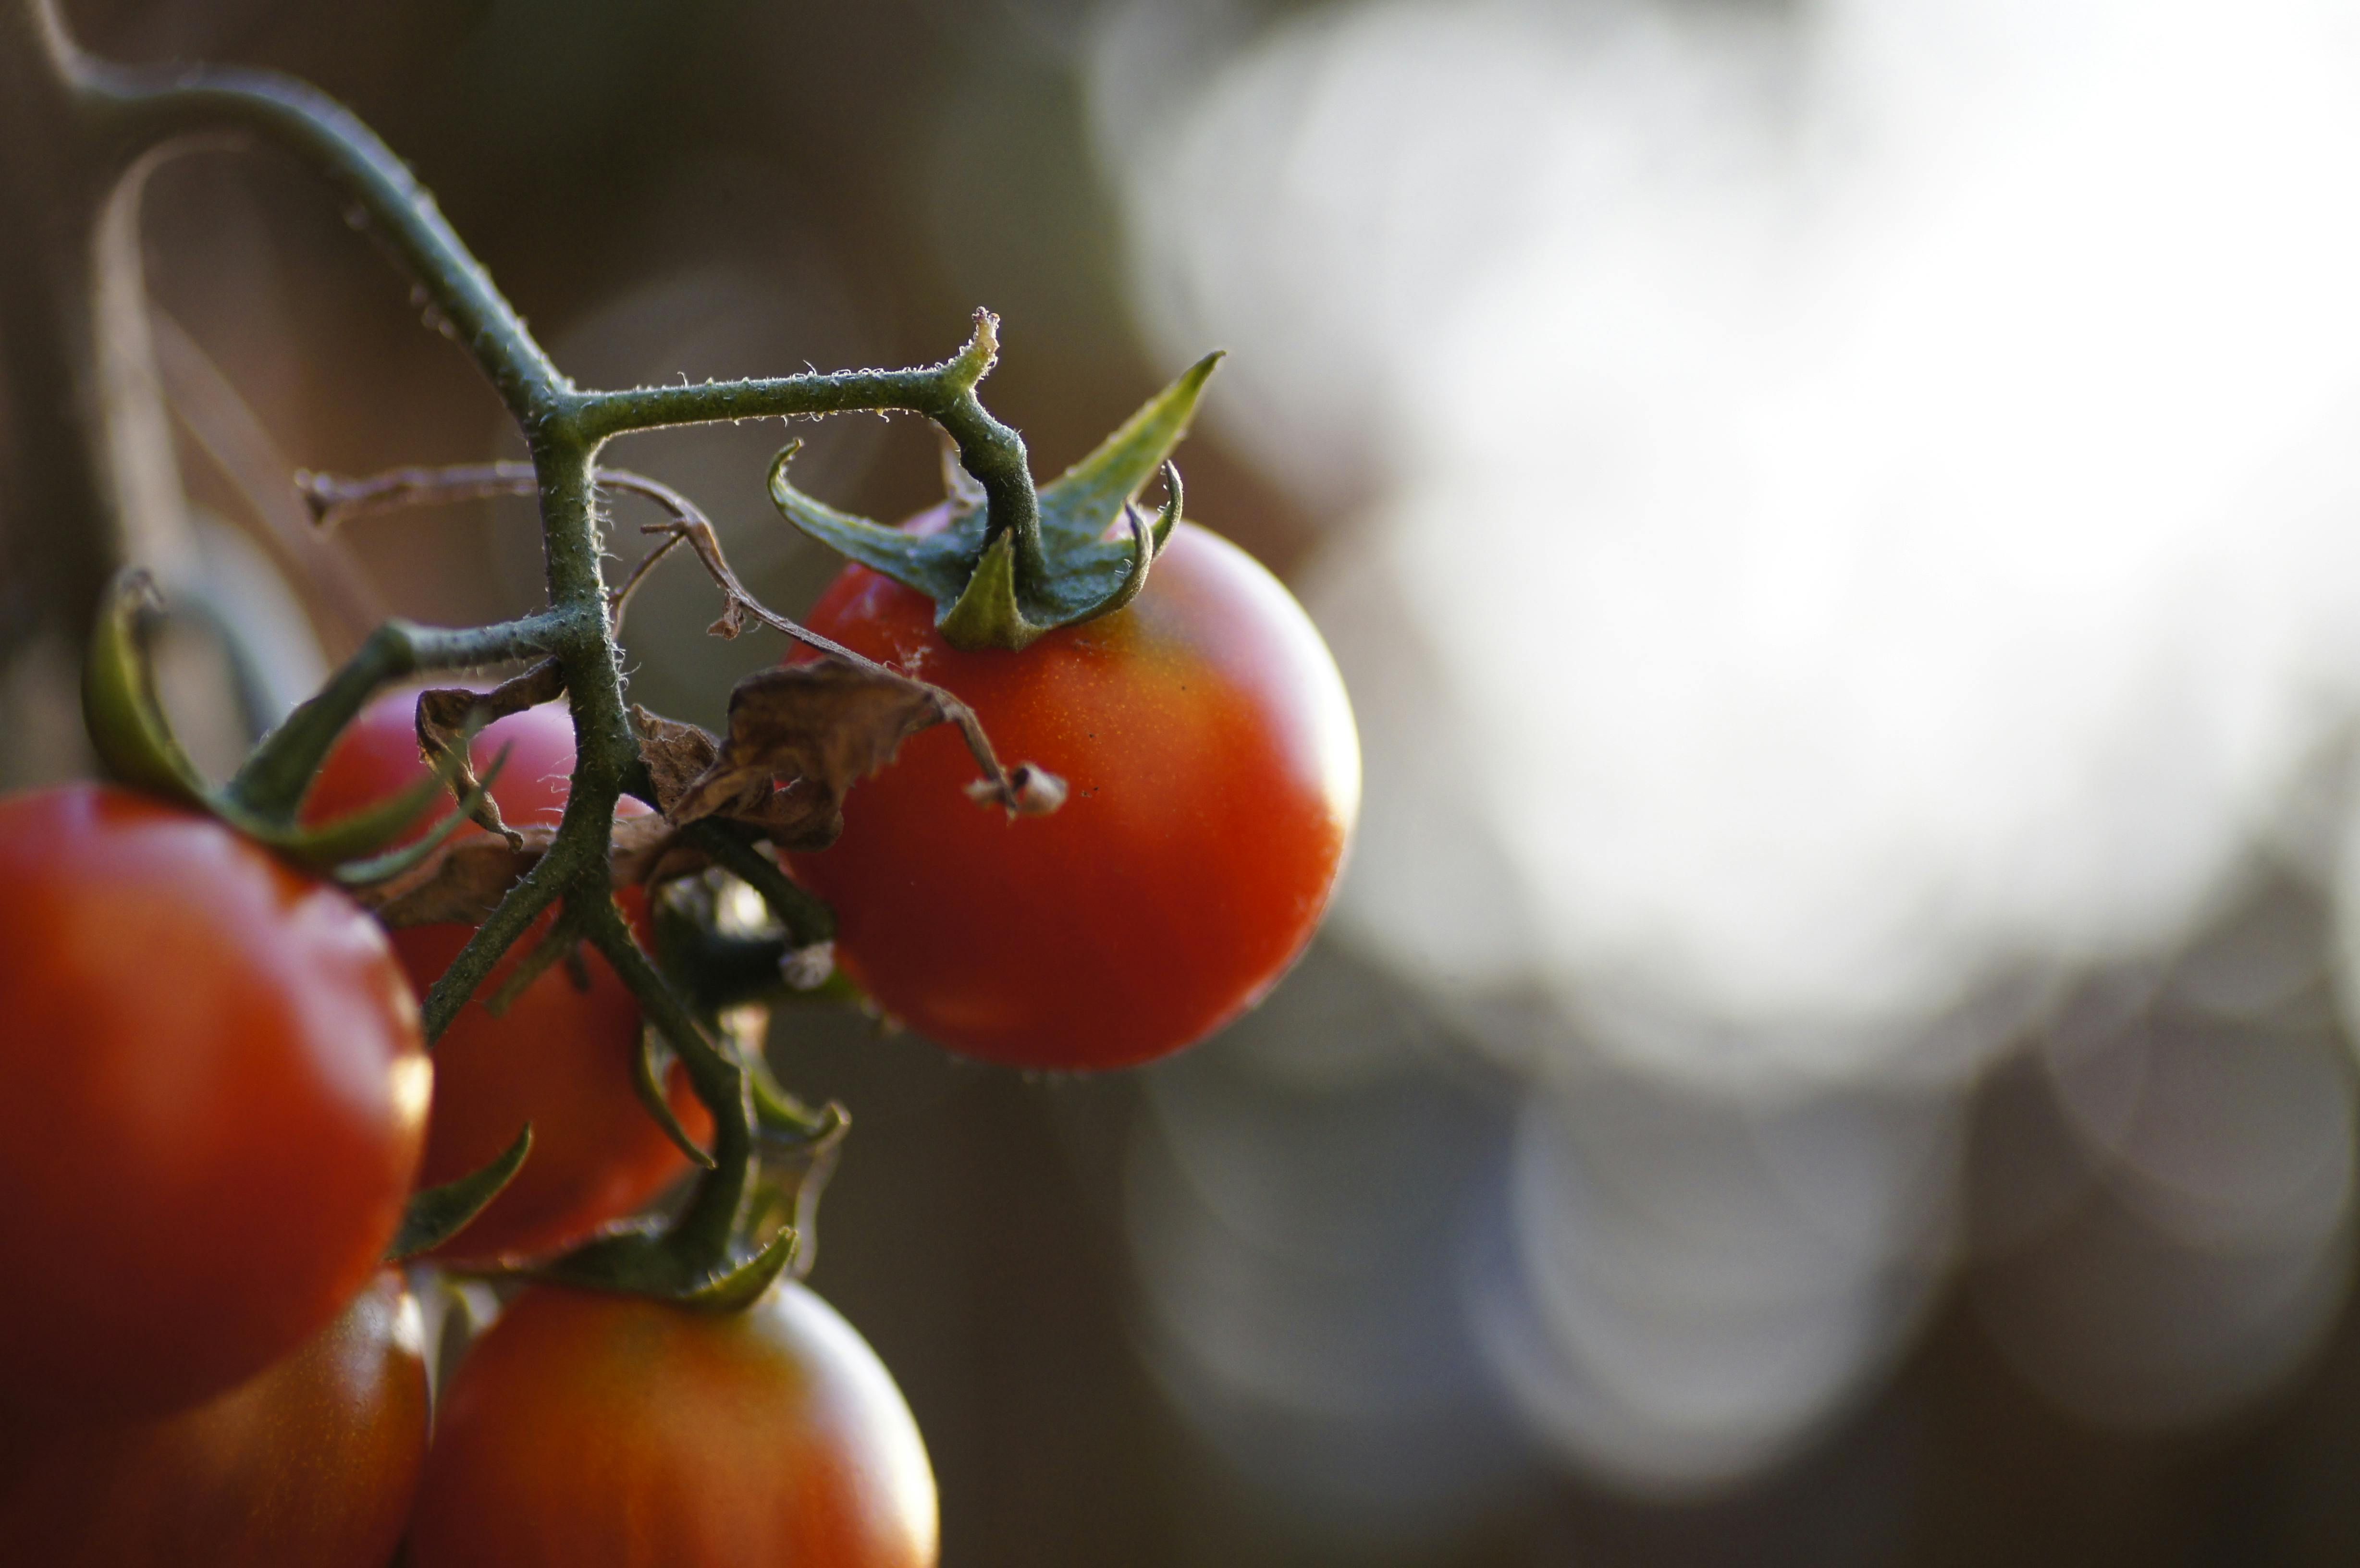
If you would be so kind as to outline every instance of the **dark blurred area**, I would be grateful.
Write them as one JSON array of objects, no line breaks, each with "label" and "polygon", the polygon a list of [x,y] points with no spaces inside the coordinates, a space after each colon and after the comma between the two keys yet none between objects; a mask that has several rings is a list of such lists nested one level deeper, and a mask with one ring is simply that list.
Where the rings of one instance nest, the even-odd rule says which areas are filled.
[{"label": "dark blurred area", "polygon": [[[2190,931],[2115,961],[2075,964],[2002,1029],[2002,1045],[1954,1080],[1823,1081],[1745,1102],[1586,1056],[1564,1076],[1520,1073],[1496,1046],[1529,998],[1489,998],[1480,1019],[1346,941],[1325,939],[1265,1009],[1186,1058],[1133,1075],[1036,1079],[967,1064],[853,1017],[783,1008],[771,1053],[792,1089],[847,1103],[857,1125],[825,1206],[814,1284],[872,1342],[903,1387],[932,1450],[951,1568],[1258,1565],[2344,1563],[2360,1553],[2360,1321],[2348,1301],[2355,1070],[2336,1001],[2332,843],[2256,842]],[[126,60],[198,57],[290,70],[342,98],[410,162],[567,373],[603,385],[935,361],[956,349],[978,304],[1000,313],[1003,355],[983,394],[1050,474],[1084,453],[1173,369],[1139,327],[1121,203],[1092,125],[1090,0],[421,0],[104,2],[72,8],[85,43]],[[277,153],[228,149],[188,155],[156,175],[148,207],[148,267],[179,396],[235,397],[247,465],[184,430],[191,497],[262,547],[292,469],[347,474],[521,453],[491,393],[311,175]],[[298,584],[328,656],[348,649],[373,609],[448,623],[490,620],[538,598],[538,532],[526,503],[497,501],[350,524],[361,598]],[[748,586],[789,614],[809,604],[835,562],[776,517],[761,481],[786,432],[771,423],[635,436],[609,457],[681,487],[709,510]],[[718,602],[686,566],[654,579],[631,613],[631,696],[661,712],[712,725],[737,675],[777,659],[772,641],[705,637]],[[1367,519],[1315,506],[1214,426],[1181,450],[1190,513],[1292,575]],[[934,435],[922,420],[854,417],[802,427],[798,482],[841,508],[895,518],[938,497]],[[1875,1207],[1874,1258],[1822,1265],[1819,1198]],[[1301,23],[1314,5],[1227,6],[1233,40]],[[64,740],[0,771],[13,784],[73,766]],[[1792,11],[1765,0],[1677,0],[1671,10]],[[1569,1344],[1608,1370],[1549,1372]],[[626,503],[612,548],[635,555]]]}]

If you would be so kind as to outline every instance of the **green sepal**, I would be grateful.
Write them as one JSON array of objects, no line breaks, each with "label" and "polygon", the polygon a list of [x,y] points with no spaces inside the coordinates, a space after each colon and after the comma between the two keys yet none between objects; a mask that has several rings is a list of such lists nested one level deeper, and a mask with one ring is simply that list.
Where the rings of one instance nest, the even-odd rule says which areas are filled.
[{"label": "green sepal", "polygon": [[[1219,351],[1206,356],[1152,398],[1094,451],[1038,493],[1043,543],[1053,557],[1068,545],[1100,542],[1121,511],[1157,472],[1186,432],[1206,385],[1223,355]],[[1154,540],[1159,547],[1165,541],[1161,532]]]},{"label": "green sepal", "polygon": [[784,1227],[776,1232],[767,1245],[755,1256],[677,1299],[683,1307],[718,1314],[742,1311],[753,1306],[792,1263],[800,1246],[800,1236],[792,1227]]},{"label": "green sepal", "polygon": [[689,1160],[705,1170],[716,1169],[716,1159],[694,1140],[674,1113],[661,1080],[657,1057],[657,1040],[653,1029],[643,1030],[640,1045],[634,1061],[634,1085],[643,1106],[674,1145]]},{"label": "green sepal", "polygon": [[792,1261],[801,1242],[792,1228],[779,1229],[759,1253],[717,1269],[691,1272],[667,1247],[653,1222],[639,1221],[617,1226],[561,1258],[528,1271],[533,1279],[576,1288],[645,1296],[714,1313],[739,1311],[753,1305]]},{"label": "green sepal", "polygon": [[456,1236],[506,1188],[524,1164],[533,1143],[533,1127],[528,1122],[516,1138],[500,1156],[480,1169],[450,1182],[421,1190],[411,1196],[396,1236],[386,1257],[388,1262],[399,1262],[433,1250]]},{"label": "green sepal", "polygon": [[432,777],[389,799],[317,826],[299,825],[279,811],[257,809],[232,788],[210,789],[176,738],[156,693],[147,634],[163,607],[152,578],[143,568],[126,568],[109,583],[82,671],[84,724],[105,771],[126,785],[204,811],[230,828],[307,869],[332,875],[345,886],[362,886],[399,875],[421,863],[465,822],[497,777],[506,752],[486,773],[456,813],[419,844],[373,859],[364,858],[402,835],[450,787],[457,768],[438,763]]},{"label": "green sepal", "polygon": [[938,533],[918,535],[836,510],[796,489],[785,474],[802,442],[795,441],[783,448],[773,460],[767,481],[771,499],[790,523],[839,553],[925,593],[939,604],[954,602],[965,587],[984,548],[986,528],[982,507],[953,511],[949,525]]},{"label": "green sepal", "polygon": [[795,1149],[841,1138],[849,1127],[848,1114],[841,1105],[832,1101],[816,1111],[786,1091],[778,1082],[762,1054],[749,1051],[744,1058],[759,1133],[770,1143]]},{"label": "green sepal", "polygon": [[[988,507],[969,486],[952,485],[945,525],[934,533],[916,534],[836,510],[796,489],[785,477],[795,446],[781,451],[768,475],[771,498],[791,523],[844,555],[928,595],[937,605],[936,624],[947,642],[963,648],[1021,648],[1049,630],[1093,619],[1126,605],[1144,585],[1154,554],[1180,516],[1176,495],[1152,527],[1142,524],[1131,503],[1184,435],[1220,354],[1207,356],[1154,397],[1081,462],[1040,492],[1040,566],[1009,528],[992,529]],[[1108,537],[1119,517],[1131,522],[1126,537]]]},{"label": "green sepal", "polygon": [[162,612],[162,600],[148,572],[136,567],[118,571],[104,593],[83,669],[82,704],[87,734],[102,765],[110,775],[128,786],[189,805],[212,810],[210,793],[199,772],[173,735],[156,694],[147,635]]}]

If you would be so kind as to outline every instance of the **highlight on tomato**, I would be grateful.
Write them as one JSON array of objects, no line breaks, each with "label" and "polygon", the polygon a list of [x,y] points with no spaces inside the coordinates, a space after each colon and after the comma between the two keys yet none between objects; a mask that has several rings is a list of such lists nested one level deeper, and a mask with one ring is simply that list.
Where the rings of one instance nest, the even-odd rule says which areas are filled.
[{"label": "highlight on tomato", "polygon": [[401,1219],[423,1139],[431,1078],[413,998],[379,927],[351,900],[203,816],[109,787],[71,785],[0,800],[0,1407],[10,1412],[156,1413],[187,1406],[241,1383],[319,1334],[372,1278]]},{"label": "highlight on tomato", "polygon": [[427,1449],[430,1397],[418,1306],[395,1271],[380,1273],[330,1326],[286,1359],[202,1406],[151,1421],[42,1428],[0,1440],[10,1454],[0,1465],[0,1536],[10,1560],[56,1568],[108,1568],[169,1563],[179,1568],[377,1568],[390,1561],[402,1535]]},{"label": "highlight on tomato", "polygon": [[748,1563],[826,1564],[830,1568],[931,1568],[937,1559],[938,1517],[934,1477],[914,1420],[883,1365],[848,1323],[805,1286],[783,1279],[748,1310],[715,1314],[643,1298],[543,1286],[528,1290],[471,1349],[449,1384],[416,1506],[410,1541],[413,1568],[733,1568]]},{"label": "highlight on tomato", "polygon": [[[449,1261],[552,1255],[640,1208],[690,1167],[639,1099],[633,1075],[643,1027],[639,1005],[603,959],[585,950],[577,965],[558,964],[538,977],[495,1016],[490,1002],[556,918],[552,910],[511,949],[435,1045],[436,1088],[420,1184],[452,1181],[496,1160],[529,1121],[535,1130],[531,1153],[510,1184],[436,1256]],[[303,818],[319,822],[397,794],[429,775],[415,739],[415,692],[395,691],[374,700],[342,735],[304,801]],[[472,760],[484,769],[505,749],[508,758],[491,786],[492,798],[509,824],[553,826],[563,811],[574,758],[573,725],[562,704],[530,708],[489,724],[473,741]],[[473,935],[468,925],[441,924],[395,930],[391,944],[421,997]],[[711,1117],[676,1069],[668,1088],[672,1110],[693,1138],[710,1137]],[[626,915],[647,935],[647,897],[633,887],[619,896]],[[627,799],[624,812],[644,813],[646,807]]]},{"label": "highlight on tomato", "polygon": [[1015,821],[967,806],[959,793],[974,765],[948,725],[912,736],[895,762],[847,796],[843,836],[828,850],[792,856],[792,873],[836,908],[839,964],[887,1012],[945,1048],[1026,1069],[1102,1069],[1142,1062],[1199,1040],[1259,1001],[1308,944],[1338,876],[1359,803],[1359,750],[1348,698],[1331,657],[1301,606],[1259,562],[1215,534],[1181,521],[1156,557],[1143,589],[1124,609],[1050,632],[1019,651],[957,649],[943,639],[928,596],[860,564],[847,565],[817,602],[807,624],[859,653],[947,689],[972,707],[1000,755],[1033,762],[1063,778],[1070,793],[1055,815]]}]

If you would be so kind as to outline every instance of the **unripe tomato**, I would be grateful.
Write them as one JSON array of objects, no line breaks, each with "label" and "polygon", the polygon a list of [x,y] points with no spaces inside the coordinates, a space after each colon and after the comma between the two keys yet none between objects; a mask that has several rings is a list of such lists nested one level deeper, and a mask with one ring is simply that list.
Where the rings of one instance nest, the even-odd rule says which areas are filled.
[{"label": "unripe tomato", "polygon": [[[635,1212],[689,1167],[641,1104],[632,1083],[642,1018],[637,1001],[604,960],[585,949],[581,979],[562,964],[541,975],[497,1018],[486,1005],[556,918],[552,910],[514,946],[435,1045],[436,1090],[420,1181],[428,1185],[454,1180],[497,1158],[529,1120],[536,1130],[532,1152],[508,1189],[437,1255],[462,1259],[547,1255],[576,1243],[606,1223]],[[375,700],[341,736],[305,802],[304,818],[319,822],[399,792],[429,774],[415,742],[415,692],[394,691]],[[563,811],[575,755],[572,725],[563,707],[545,704],[497,721],[475,736],[471,756],[481,769],[507,748],[509,758],[492,787],[493,799],[510,825],[554,825]],[[468,925],[440,924],[396,930],[392,943],[421,997],[473,935]],[[693,1137],[709,1137],[710,1116],[675,1069],[669,1103]],[[646,931],[646,895],[634,887],[619,897],[627,916]],[[646,812],[637,801],[626,801],[625,814]]]},{"label": "unripe tomato", "polygon": [[847,567],[811,612],[810,626],[863,654],[949,690],[973,707],[1003,760],[1035,762],[1064,778],[1071,793],[1055,815],[1011,821],[962,798],[976,768],[954,730],[941,725],[906,742],[897,761],[847,796],[843,837],[827,851],[792,856],[792,872],[836,909],[841,964],[887,1011],[941,1045],[990,1061],[1030,1068],[1105,1068],[1143,1062],[1200,1040],[1259,1000],[1304,949],[1329,898],[1358,809],[1360,753],[1348,698],[1327,647],[1291,594],[1248,555],[1185,522],[1175,530],[1138,599],[1116,614],[1048,634],[1021,652],[955,650],[934,630],[934,606],[924,595],[859,565]]},{"label": "unripe tomato", "polygon": [[400,1541],[428,1445],[429,1395],[418,1308],[396,1273],[385,1271],[324,1331],[291,1356],[203,1405],[157,1420],[26,1432],[0,1470],[0,1537],[11,1562],[74,1568],[383,1568]]},{"label": "unripe tomato", "polygon": [[938,1520],[933,1475],[915,1424],[884,1367],[855,1330],[807,1288],[784,1280],[748,1311],[714,1315],[640,1298],[539,1287],[519,1297],[470,1352],[450,1384],[413,1518],[412,1568],[742,1568],[758,1563],[831,1568],[927,1568],[936,1561]]},{"label": "unripe tomato", "polygon": [[351,901],[207,818],[115,789],[82,784],[0,800],[0,1408],[93,1414],[169,1411],[227,1389],[295,1350],[333,1319],[373,1276],[398,1226],[420,1158],[431,1080],[413,1000],[379,927]]}]

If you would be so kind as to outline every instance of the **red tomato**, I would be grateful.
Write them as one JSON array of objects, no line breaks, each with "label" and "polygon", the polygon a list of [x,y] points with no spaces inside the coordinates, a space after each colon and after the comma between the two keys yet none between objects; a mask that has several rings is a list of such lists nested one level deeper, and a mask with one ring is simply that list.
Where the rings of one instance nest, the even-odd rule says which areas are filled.
[{"label": "red tomato", "polygon": [[[552,911],[519,942],[434,1047],[436,1089],[421,1183],[453,1181],[499,1155],[528,1120],[536,1128],[533,1150],[512,1183],[439,1255],[466,1259],[553,1254],[643,1205],[689,1167],[637,1098],[632,1078],[642,1023],[637,1002],[606,963],[585,950],[586,988],[562,964],[541,976],[497,1018],[485,1005],[555,918]],[[340,738],[304,805],[306,821],[322,820],[398,792],[428,774],[414,739],[415,692],[394,691],[375,701]],[[508,760],[491,790],[506,822],[553,826],[563,811],[574,758],[572,725],[563,706],[546,704],[498,721],[476,736],[472,756],[480,768],[508,747]],[[396,930],[392,944],[421,996],[473,934],[463,924]],[[675,1113],[694,1137],[710,1136],[710,1117],[676,1071],[669,1095]],[[645,934],[646,903],[642,891],[626,888],[620,902]],[[626,813],[647,811],[630,800]]]},{"label": "red tomato", "polygon": [[54,1411],[161,1413],[223,1392],[289,1354],[331,1322],[378,1269],[417,1171],[432,1080],[412,999],[380,929],[355,904],[209,819],[107,787],[68,786],[0,801],[0,1405]]},{"label": "red tomato", "polygon": [[913,1420],[881,1362],[846,1321],[803,1286],[785,1280],[747,1312],[712,1315],[640,1298],[539,1287],[520,1297],[468,1355],[448,1388],[412,1523],[413,1568],[737,1568],[752,1563],[822,1568],[926,1568],[936,1562],[937,1510],[932,1471]]},{"label": "red tomato", "polygon": [[290,1357],[204,1405],[158,1421],[43,1431],[0,1481],[0,1536],[13,1560],[55,1568],[111,1568],[169,1563],[178,1568],[381,1568],[400,1541],[427,1448],[429,1396],[418,1309],[395,1272],[385,1271],[324,1331]]},{"label": "red tomato", "polygon": [[976,769],[956,733],[943,725],[906,742],[897,762],[848,794],[843,838],[826,852],[792,856],[793,873],[836,909],[842,966],[888,1011],[945,1047],[999,1062],[1032,1068],[1106,1068],[1145,1061],[1196,1041],[1257,1002],[1300,953],[1320,918],[1341,865],[1359,801],[1359,751],[1349,701],[1326,646],[1291,594],[1246,554],[1185,522],[1175,530],[1140,597],[1119,613],[1049,634],[1022,652],[954,650],[937,636],[929,599],[862,566],[847,567],[811,612],[811,627],[859,652],[950,690],[975,709],[1003,762],[1033,761],[1065,779],[1071,794],[1056,815],[1012,822],[962,797]]}]

